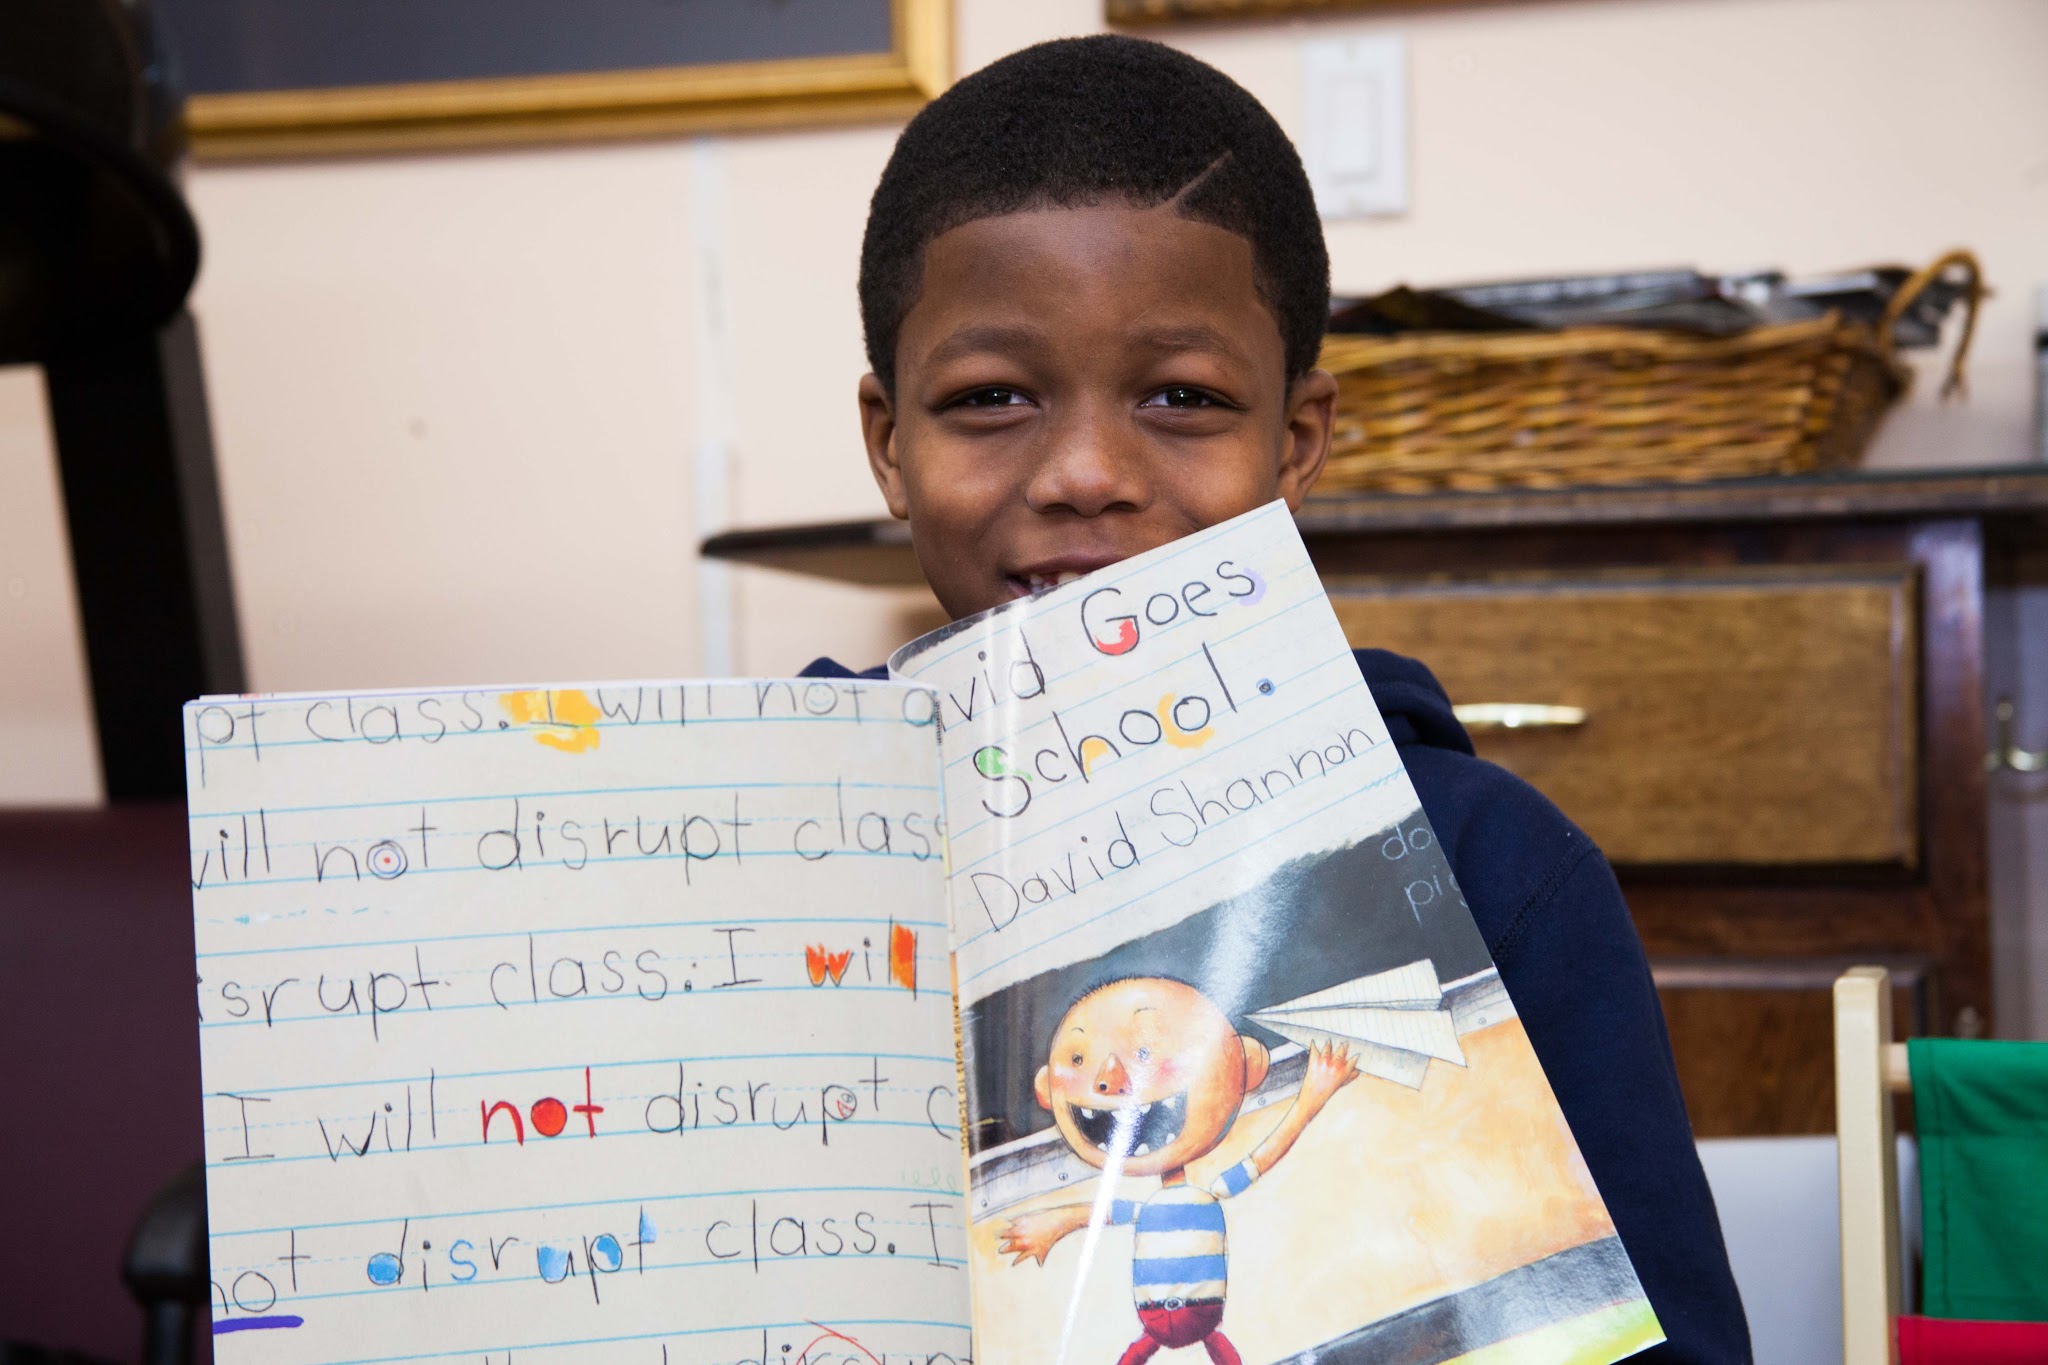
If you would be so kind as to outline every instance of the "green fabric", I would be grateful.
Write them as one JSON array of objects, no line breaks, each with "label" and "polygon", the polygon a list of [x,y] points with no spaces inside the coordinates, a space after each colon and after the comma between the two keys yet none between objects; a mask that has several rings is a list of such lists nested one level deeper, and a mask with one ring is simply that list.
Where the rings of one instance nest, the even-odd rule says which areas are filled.
[{"label": "green fabric", "polygon": [[1914,1039],[1908,1044],[1920,1165],[1924,1261],[1923,1312],[1934,1317],[2005,1321],[2048,1322],[2048,1043]]}]

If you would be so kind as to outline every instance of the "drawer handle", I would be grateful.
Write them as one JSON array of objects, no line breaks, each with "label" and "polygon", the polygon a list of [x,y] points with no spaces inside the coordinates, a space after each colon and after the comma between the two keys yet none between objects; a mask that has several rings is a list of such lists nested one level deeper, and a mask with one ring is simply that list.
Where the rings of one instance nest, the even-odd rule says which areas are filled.
[{"label": "drawer handle", "polygon": [[1996,739],[1992,751],[1986,755],[1985,764],[1987,771],[1995,773],[2002,768],[2021,773],[2048,771],[2048,748],[2031,751],[2016,746],[2014,732],[2014,705],[2009,697],[2000,697],[1995,706]]},{"label": "drawer handle", "polygon": [[1579,707],[1525,703],[1471,703],[1453,707],[1454,716],[1469,730],[1486,731],[1502,729],[1528,730],[1573,728],[1585,724],[1588,712]]}]

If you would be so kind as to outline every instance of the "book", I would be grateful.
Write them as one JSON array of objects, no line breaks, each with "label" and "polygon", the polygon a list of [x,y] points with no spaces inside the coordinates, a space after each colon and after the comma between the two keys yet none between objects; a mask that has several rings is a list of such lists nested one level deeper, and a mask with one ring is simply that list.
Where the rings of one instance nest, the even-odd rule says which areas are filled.
[{"label": "book", "polygon": [[888,681],[805,679],[439,689],[201,698],[186,724],[215,1347],[222,1361],[334,1365],[410,1360],[766,1365],[1211,1361],[1605,1362],[1654,1344],[1662,1335],[1285,508],[1277,503],[1044,593],[946,627],[897,651]]}]

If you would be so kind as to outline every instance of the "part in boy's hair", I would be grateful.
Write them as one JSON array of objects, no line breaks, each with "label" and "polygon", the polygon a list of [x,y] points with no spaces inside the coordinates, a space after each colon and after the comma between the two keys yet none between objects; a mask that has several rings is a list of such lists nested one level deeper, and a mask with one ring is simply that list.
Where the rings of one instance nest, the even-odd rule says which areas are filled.
[{"label": "part in boy's hair", "polygon": [[1292,143],[1257,99],[1219,71],[1164,44],[1115,35],[1049,41],[1012,54],[965,78],[925,107],[901,134],[873,196],[862,249],[859,292],[869,365],[889,394],[895,393],[895,353],[900,327],[918,298],[924,249],[935,237],[971,221],[1015,212],[1119,202],[1141,209],[1172,202],[1179,214],[1240,234],[1252,244],[1257,286],[1279,325],[1290,382],[1314,366],[1330,307],[1328,258],[1310,186]]}]

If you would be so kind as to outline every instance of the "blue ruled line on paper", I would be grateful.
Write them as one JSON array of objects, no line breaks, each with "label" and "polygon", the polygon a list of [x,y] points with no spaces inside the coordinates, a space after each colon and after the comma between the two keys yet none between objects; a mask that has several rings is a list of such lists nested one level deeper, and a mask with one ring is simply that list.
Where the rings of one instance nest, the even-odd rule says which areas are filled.
[{"label": "blue ruled line on paper", "polygon": [[[921,863],[941,861],[938,852],[885,852],[854,848],[831,849],[823,858],[793,848],[789,850],[764,849],[737,856],[718,851],[701,856],[681,852],[590,857],[587,864],[569,867],[552,858],[532,860],[530,871],[577,874],[586,866],[654,864],[668,862],[684,862],[699,869],[715,863],[719,868],[751,859],[798,859],[807,863],[824,861],[824,857],[889,860]],[[386,880],[374,876],[360,880],[338,871],[330,876],[271,877],[209,882],[204,888],[193,887],[195,893],[288,885],[321,884],[350,885],[389,885],[396,877]],[[407,878],[432,877],[466,873],[504,875],[505,869],[476,865],[459,865],[451,867],[428,867],[409,869],[402,875]],[[200,847],[189,851],[202,854],[210,850]]]},{"label": "blue ruled line on paper", "polygon": [[262,814],[277,815],[323,811],[420,806],[469,802],[499,802],[517,797],[528,800],[673,792],[802,789],[832,790],[836,785],[847,790],[900,790],[934,795],[939,789],[930,783],[840,782],[741,782],[557,789],[516,793],[495,793],[241,809],[225,809],[213,812],[189,811],[188,823]]},{"label": "blue ruled line on paper", "polygon": [[[305,1163],[327,1162],[331,1165],[367,1157],[402,1155],[415,1156],[446,1152],[476,1152],[491,1144],[459,1140],[418,1145],[382,1152],[373,1146],[363,1154],[351,1147],[339,1146],[333,1154],[318,1151],[297,1155],[267,1156],[260,1160],[232,1156],[204,1164],[208,1171],[260,1172]],[[783,1124],[771,1119],[732,1123],[715,1123],[687,1129],[692,1139],[770,1129],[787,1132],[799,1126],[799,1121]],[[844,1121],[844,1127],[866,1129],[882,1128],[935,1131],[927,1118],[893,1119],[861,1117]],[[573,1138],[535,1140],[553,1142],[615,1141],[650,1137],[646,1131],[624,1129]],[[815,1131],[820,1121],[804,1118],[801,1125]],[[957,1139],[951,1132],[939,1136],[957,1148]],[[519,1145],[507,1141],[506,1148],[517,1150]]]},{"label": "blue ruled line on paper", "polygon": [[[942,1256],[935,1258],[925,1252],[892,1254],[868,1253],[851,1262],[816,1256],[794,1256],[778,1261],[776,1268],[793,1272],[844,1272],[849,1265],[882,1268],[894,1263],[964,1270],[967,1263],[962,1257]],[[532,1278],[521,1274],[496,1274],[469,1280],[447,1280],[434,1283],[431,1292],[444,1293],[531,1287]],[[755,1273],[744,1256],[651,1264],[635,1275],[656,1275],[672,1271],[740,1270]],[[408,1286],[397,1280],[367,1288],[296,1294],[295,1301],[305,1303],[329,1302],[412,1292]],[[895,1227],[920,1230],[926,1225],[908,1220],[875,1220],[873,1227]],[[542,1277],[545,1283],[559,1283],[561,1274]],[[521,1250],[548,1252],[547,1243]],[[575,1273],[580,1277],[588,1272],[579,1268]],[[599,1275],[614,1273],[600,1270]]]},{"label": "blue ruled line on paper", "polygon": [[[411,946],[503,938],[540,937],[562,934],[644,933],[675,929],[719,929],[739,926],[809,924],[838,926],[875,923],[872,913],[835,916],[727,917],[710,920],[672,920],[500,930],[487,930],[445,935],[421,935],[392,939],[309,943],[282,947],[205,951],[195,954],[199,959],[273,955],[302,952]],[[915,929],[944,929],[946,925],[939,921],[896,919],[892,923]]]},{"label": "blue ruled line on paper", "polygon": [[[820,1194],[880,1194],[939,1195],[948,1198],[961,1198],[957,1192],[928,1190],[915,1185],[837,1185],[768,1187],[728,1190],[691,1190],[602,1199],[437,1211],[420,1217],[442,1223],[458,1220],[634,1205],[655,1205],[696,1200],[797,1196]],[[210,1239],[335,1229],[393,1223],[404,1215],[379,1215],[356,1219],[233,1229],[211,1229]]]},{"label": "blue ruled line on paper", "polygon": [[[496,1342],[428,1353],[413,1352],[397,1355],[323,1360],[308,1365],[399,1365],[403,1362],[454,1357],[470,1358],[494,1354],[596,1346],[610,1346],[672,1338],[695,1337],[745,1333],[752,1336],[763,1331],[798,1333],[812,1327],[811,1322],[762,1322],[715,1327],[678,1329],[603,1337],[569,1338],[541,1341]],[[972,1329],[969,1323],[908,1319],[839,1320],[832,1325],[840,1329],[880,1327],[896,1327],[969,1333]]]},{"label": "blue ruled line on paper", "polygon": [[[893,716],[844,716],[829,714],[819,715],[762,717],[715,717],[690,719],[686,725],[657,722],[605,721],[586,724],[535,722],[523,722],[500,729],[489,727],[473,730],[452,726],[447,733],[430,741],[418,736],[376,741],[359,735],[270,740],[259,737],[255,743],[202,741],[193,744],[188,737],[183,750],[188,755],[220,755],[317,746],[362,745],[378,748],[401,743],[435,745],[452,740],[491,737],[508,738],[611,729],[654,731],[690,729],[709,726],[756,725],[899,725],[916,730],[927,725]],[[238,698],[232,703],[206,703],[200,708],[249,704]],[[914,682],[894,685],[908,689],[923,686]],[[273,704],[275,711],[293,703]],[[354,700],[362,700],[365,694],[352,694]],[[261,700],[257,700],[258,714],[263,714]],[[324,700],[349,700],[346,695]],[[423,697],[453,694],[415,694]]]},{"label": "blue ruled line on paper", "polygon": [[[910,999],[909,993],[896,984],[840,984],[825,988],[806,985],[778,986],[748,984],[681,989],[673,988],[656,1000],[629,993],[576,995],[530,1000],[483,1001],[435,1006],[410,1013],[409,1020],[481,1010],[513,1011],[581,1005],[642,1003],[651,1005],[672,999],[716,1000],[768,994],[806,995],[823,1000],[867,995],[902,997],[915,1008],[921,1001]],[[305,1015],[276,1015],[267,1020],[252,1013],[247,1017],[199,1021],[200,1031],[252,1028],[271,1030],[289,1025],[328,1022],[351,1022],[361,1026],[373,1015],[367,1010],[344,1009]],[[400,1017],[400,1009],[376,1011],[379,1021]],[[941,1002],[946,998],[938,991],[923,992],[924,1002]],[[920,954],[920,961],[936,960],[937,954]]]},{"label": "blue ruled line on paper", "polygon": [[[710,1054],[681,1053],[630,1059],[554,1064],[542,1063],[524,1067],[389,1076],[289,1085],[250,1085],[246,1093],[272,1095],[300,1092],[320,1092],[357,1087],[382,1087],[523,1076],[582,1069],[599,1072],[627,1068],[745,1062],[782,1062],[792,1060],[857,1061],[868,1060],[956,1065],[958,1059],[949,1053],[943,1055],[876,1051],[805,1051]],[[240,1131],[240,1125],[224,1125],[206,1131]]]}]

